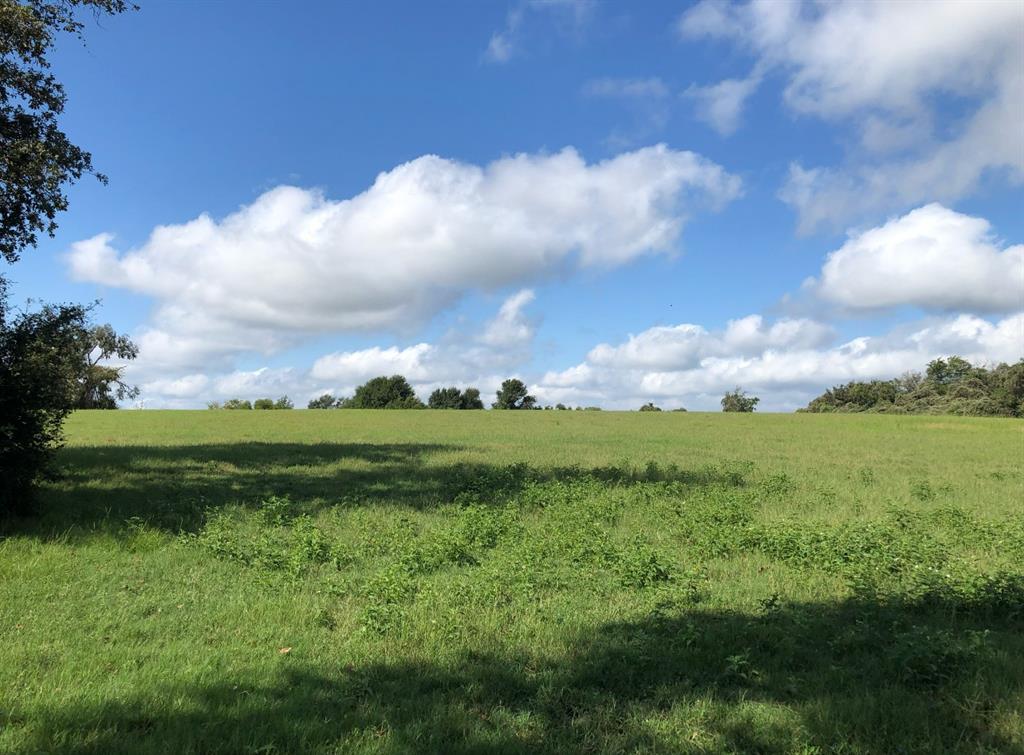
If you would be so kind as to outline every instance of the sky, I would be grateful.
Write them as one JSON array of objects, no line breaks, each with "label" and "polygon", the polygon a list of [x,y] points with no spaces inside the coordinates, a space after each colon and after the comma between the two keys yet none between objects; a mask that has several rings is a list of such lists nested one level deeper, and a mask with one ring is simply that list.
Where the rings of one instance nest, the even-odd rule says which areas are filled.
[{"label": "sky", "polygon": [[337,3],[141,2],[138,11],[88,24],[85,44],[61,37],[52,63],[69,96],[62,126],[109,178],[108,186],[88,178],[73,187],[58,232],[7,270],[15,300],[101,301],[95,317],[132,336],[141,350],[124,375],[142,388],[138,407],[191,408],[226,399],[289,396],[299,407],[322,392],[342,396],[375,375],[403,373],[423,400],[439,385],[475,386],[490,397],[505,377],[521,377],[541,403],[635,409],[650,400],[664,409],[717,410],[722,393],[738,386],[761,398],[760,411],[794,411],[835,383],[897,376],[953,353],[979,363],[1014,362],[1024,354],[1024,3],[1009,1],[680,3],[553,0]]}]

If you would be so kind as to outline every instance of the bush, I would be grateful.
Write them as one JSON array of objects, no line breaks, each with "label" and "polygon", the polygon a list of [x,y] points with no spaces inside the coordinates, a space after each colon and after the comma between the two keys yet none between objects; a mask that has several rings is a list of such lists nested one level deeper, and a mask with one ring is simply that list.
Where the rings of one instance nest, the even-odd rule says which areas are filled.
[{"label": "bush", "polygon": [[78,397],[79,379],[87,367],[86,348],[90,334],[88,319],[89,308],[76,305],[46,305],[34,312],[22,312],[11,318],[7,307],[5,293],[0,280],[0,513],[26,513],[31,509],[33,486],[46,474],[54,451],[62,441],[62,422],[73,408]]},{"label": "bush", "polygon": [[734,391],[726,393],[721,400],[722,412],[734,412],[749,413],[754,412],[756,406],[760,401],[759,397],[749,396],[738,386]]},{"label": "bush", "polygon": [[833,387],[811,401],[804,411],[815,413],[838,412],[873,412],[911,414],[944,414],[982,416],[1024,416],[1024,359],[1013,365],[1001,364],[989,369],[974,366],[962,358],[954,356],[947,359],[936,359],[928,364],[925,375],[910,373],[893,380],[856,381]]}]

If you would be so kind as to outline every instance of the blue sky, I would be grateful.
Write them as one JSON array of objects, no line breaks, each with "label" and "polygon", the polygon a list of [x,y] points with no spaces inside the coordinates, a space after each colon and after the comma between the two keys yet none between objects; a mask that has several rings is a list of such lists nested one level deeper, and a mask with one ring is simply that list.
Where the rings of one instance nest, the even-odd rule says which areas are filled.
[{"label": "blue sky", "polygon": [[16,299],[103,300],[98,317],[133,335],[143,349],[129,371],[148,406],[190,407],[233,396],[291,395],[298,404],[325,390],[342,394],[375,374],[406,373],[423,397],[438,384],[476,385],[489,392],[509,374],[524,378],[542,401],[633,409],[649,399],[666,408],[714,409],[723,391],[738,384],[757,394],[768,410],[791,410],[837,381],[896,375],[941,354],[960,353],[983,362],[1024,357],[1024,128],[1024,6],[1018,3],[630,3],[527,0],[508,3],[142,3],[142,10],[89,27],[86,46],[62,39],[53,66],[69,92],[65,127],[111,181],[75,185],[58,233],[9,270]]}]

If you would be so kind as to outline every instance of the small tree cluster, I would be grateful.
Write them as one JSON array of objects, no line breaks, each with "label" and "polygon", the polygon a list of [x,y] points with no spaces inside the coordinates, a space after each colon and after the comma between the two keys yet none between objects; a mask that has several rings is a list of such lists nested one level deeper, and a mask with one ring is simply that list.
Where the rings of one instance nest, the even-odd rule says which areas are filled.
[{"label": "small tree cluster", "polygon": [[461,391],[455,386],[435,389],[429,397],[427,406],[431,409],[477,410],[485,409],[478,389],[471,387]]},{"label": "small tree cluster", "polygon": [[658,412],[663,411],[652,402],[649,402],[640,407],[639,411],[644,412]]},{"label": "small tree cluster", "polygon": [[411,386],[403,375],[394,375],[389,377],[382,376],[374,378],[357,388],[352,398],[345,402],[344,408],[367,409],[417,409],[424,408],[423,404],[417,397]]},{"label": "small tree cluster", "polygon": [[957,355],[944,359],[935,359],[927,365],[924,375],[914,372],[889,380],[856,381],[833,387],[811,401],[804,411],[815,413],[838,412],[862,412],[988,416],[1024,416],[1024,359],[1012,365],[1001,364],[991,368],[977,367]]},{"label": "small tree cluster", "polygon": [[722,412],[737,412],[750,413],[755,411],[756,406],[760,400],[757,396],[749,396],[738,386],[735,390],[726,393],[721,400]]}]

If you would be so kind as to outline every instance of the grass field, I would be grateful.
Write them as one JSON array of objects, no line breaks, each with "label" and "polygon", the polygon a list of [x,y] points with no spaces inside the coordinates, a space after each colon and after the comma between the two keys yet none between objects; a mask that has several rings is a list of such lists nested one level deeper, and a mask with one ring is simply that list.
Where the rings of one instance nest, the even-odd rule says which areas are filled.
[{"label": "grass field", "polygon": [[292,753],[703,752],[1024,752],[1024,422],[940,417],[555,412],[352,412],[82,412],[71,416],[58,479],[45,485],[40,518],[4,524],[0,558],[0,752]]}]

